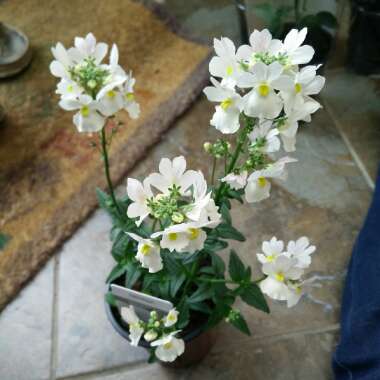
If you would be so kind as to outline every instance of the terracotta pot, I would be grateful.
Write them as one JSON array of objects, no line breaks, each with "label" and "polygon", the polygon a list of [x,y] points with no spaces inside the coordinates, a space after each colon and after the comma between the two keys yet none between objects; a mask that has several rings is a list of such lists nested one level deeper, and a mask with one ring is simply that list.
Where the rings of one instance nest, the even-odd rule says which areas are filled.
[{"label": "terracotta pot", "polygon": [[[196,321],[184,330],[180,336],[185,342],[185,352],[173,362],[169,363],[163,362],[159,362],[166,367],[179,368],[189,367],[196,364],[202,360],[208,353],[211,349],[215,342],[215,334],[213,330],[204,331],[204,327],[207,320],[202,314]],[[105,302],[106,313],[109,320],[116,331],[129,342],[129,328],[127,323],[123,321],[117,308],[112,306]],[[141,339],[138,345],[147,349],[147,351],[150,347],[150,344],[143,339]]]}]

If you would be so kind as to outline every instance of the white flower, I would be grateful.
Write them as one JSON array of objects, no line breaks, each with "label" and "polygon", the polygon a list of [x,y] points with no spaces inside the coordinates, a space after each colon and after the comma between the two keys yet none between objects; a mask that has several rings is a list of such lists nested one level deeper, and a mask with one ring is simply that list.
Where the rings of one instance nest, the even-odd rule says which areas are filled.
[{"label": "white flower", "polygon": [[155,354],[158,359],[165,362],[172,362],[179,356],[183,354],[185,346],[184,345],[184,341],[181,339],[179,339],[174,336],[178,331],[177,331],[165,336],[160,339],[153,342],[151,344],[152,347],[156,347]]},{"label": "white flower", "polygon": [[287,172],[285,169],[285,165],[288,163],[295,162],[298,160],[288,157],[283,157],[276,162],[272,164],[268,165],[266,169],[255,171],[249,176],[247,180],[247,184],[245,188],[245,196],[246,200],[250,203],[262,201],[270,196],[271,182],[266,178],[277,178],[285,180],[287,176]]},{"label": "white flower", "polygon": [[281,76],[283,69],[281,65],[277,62],[273,62],[268,66],[261,62],[257,62],[252,69],[252,73],[243,73],[238,82],[238,86],[244,88],[254,88],[243,97],[244,106],[244,111],[247,116],[272,119],[278,116],[282,109],[283,105],[281,100],[274,90],[277,89],[276,82]]},{"label": "white flower", "polygon": [[209,64],[209,68],[210,74],[216,77],[223,78],[224,82],[234,83],[240,72],[240,68],[236,58],[236,49],[234,43],[228,38],[223,37],[219,40],[214,38],[214,48],[217,56],[212,58]]},{"label": "white flower", "polygon": [[220,181],[228,183],[231,188],[235,190],[238,190],[243,188],[246,186],[248,174],[246,170],[245,170],[238,174],[234,173],[229,174]]},{"label": "white flower", "polygon": [[296,136],[298,129],[298,125],[299,121],[310,121],[311,119],[310,115],[320,108],[320,104],[315,101],[307,101],[298,107],[294,109],[288,114],[285,115],[286,118],[279,123],[277,127],[281,138],[283,143],[284,150],[287,152],[291,152],[295,151]]},{"label": "white flower", "polygon": [[307,45],[301,46],[304,41],[306,37],[307,32],[307,28],[303,28],[303,29],[299,31],[293,28],[287,35],[284,40],[282,51],[282,53],[286,54],[290,62],[290,65],[294,65],[305,64],[309,62],[312,58],[314,54],[314,50],[311,46]]},{"label": "white flower", "polygon": [[99,108],[102,114],[106,116],[110,116],[116,114],[119,110],[123,108],[123,103],[122,94],[118,91],[112,89],[110,90],[109,90],[105,93],[103,95],[99,100]]},{"label": "white flower", "polygon": [[193,195],[194,199],[193,203],[189,205],[189,211],[186,212],[186,217],[192,221],[204,225],[208,224],[208,227],[213,228],[219,224],[221,220],[221,216],[216,205],[214,201],[211,197],[211,192],[207,193],[207,184],[202,173],[198,172],[199,174],[193,184]]},{"label": "white flower", "polygon": [[[110,60],[109,65],[102,65],[103,68],[108,71],[109,74],[106,79],[101,89],[97,95],[97,100],[102,99],[107,94],[113,90],[118,86],[120,86],[127,80],[127,76],[125,72],[118,63],[119,54],[118,53],[118,49],[115,43],[112,47],[110,55]],[[117,102],[119,106],[118,111],[122,106],[122,101]]]},{"label": "white flower", "polygon": [[83,89],[77,84],[75,82],[65,78],[62,78],[60,82],[58,83],[56,93],[60,95],[62,99],[75,99],[80,95],[83,93]]},{"label": "white flower", "polygon": [[70,51],[66,50],[64,46],[59,41],[55,47],[50,48],[55,59],[51,62],[49,67],[52,74],[57,77],[61,78],[70,79],[70,75],[69,70],[73,63],[73,58],[71,53],[70,55]]},{"label": "white flower", "polygon": [[129,336],[131,343],[131,345],[136,346],[137,346],[139,342],[144,331],[140,324],[140,320],[136,314],[133,306],[128,306],[130,307],[122,307],[121,310],[121,315],[124,320],[129,324]]},{"label": "white flower", "polygon": [[213,78],[210,78],[211,82],[214,85],[206,87],[203,91],[209,100],[213,102],[218,102],[221,104],[215,107],[215,112],[210,122],[210,124],[223,133],[228,134],[235,133],[240,127],[239,119],[242,106],[242,98],[234,89],[227,85],[222,84]]},{"label": "white flower", "polygon": [[262,249],[263,253],[257,253],[257,255],[258,261],[264,264],[267,262],[273,262],[279,255],[283,254],[284,245],[283,241],[279,240],[278,241],[276,237],[271,237],[273,238],[269,241],[264,241],[262,244]]},{"label": "white flower", "polygon": [[73,56],[74,56],[76,61],[81,61],[87,58],[93,58],[98,65],[106,55],[108,50],[108,45],[104,43],[97,43],[96,39],[92,33],[88,33],[85,38],[79,37],[75,37],[74,43],[75,47],[72,52]]},{"label": "white flower", "polygon": [[169,327],[174,325],[176,324],[178,320],[178,315],[179,313],[175,308],[170,310],[164,320],[164,325],[165,327]]},{"label": "white flower", "polygon": [[282,42],[277,39],[272,39],[271,33],[267,29],[261,30],[263,31],[254,30],[249,39],[250,45],[243,45],[238,48],[236,56],[238,60],[242,60],[250,66],[254,65],[257,61],[256,54],[267,54],[271,56],[275,56],[281,51],[282,47]]},{"label": "white flower", "polygon": [[167,158],[162,158],[159,164],[159,173],[154,173],[150,175],[147,179],[150,184],[157,189],[166,195],[171,187],[172,188],[174,184],[175,185],[180,187],[180,194],[185,195],[190,186],[199,179],[200,173],[193,170],[186,171],[186,159],[182,156],[178,156],[171,160]]},{"label": "white flower", "polygon": [[289,291],[287,283],[288,280],[298,280],[303,273],[303,269],[295,267],[296,260],[287,257],[283,255],[276,258],[273,262],[268,262],[263,265],[262,270],[268,277],[260,282],[260,288],[263,293],[267,295],[271,298],[277,300],[287,300],[289,296]]},{"label": "white flower", "polygon": [[132,119],[136,119],[139,117],[140,113],[140,107],[138,103],[136,102],[134,94],[134,88],[133,90],[136,80],[132,77],[132,73],[131,71],[121,89],[122,94],[123,98],[123,108],[127,111],[129,115]]},{"label": "white flower", "polygon": [[289,308],[295,306],[299,301],[304,294],[308,294],[311,290],[312,288],[321,287],[321,283],[315,283],[315,282],[317,278],[315,277],[311,277],[311,278],[301,281],[303,280],[293,282],[288,284],[288,291],[289,291],[287,299],[287,307]]},{"label": "white flower", "polygon": [[137,251],[136,258],[141,264],[143,268],[147,268],[149,271],[149,273],[155,273],[159,271],[163,268],[162,259],[160,255],[160,248],[156,243],[149,239],[145,239],[133,233],[127,233],[129,236],[138,242],[138,246]]},{"label": "white flower", "polygon": [[325,82],[325,78],[316,74],[318,67],[316,66],[306,66],[293,75],[284,75],[276,82],[277,86],[281,91],[281,95],[284,100],[284,107],[286,114],[290,113],[294,110],[301,109],[304,103],[312,100],[309,95],[315,95],[319,93],[323,87]]},{"label": "white flower", "polygon": [[127,214],[129,218],[140,218],[136,223],[138,227],[149,214],[150,212],[147,202],[153,195],[148,179],[145,179],[142,183],[135,179],[128,178],[127,185],[127,192],[128,196],[133,202],[128,206]]},{"label": "white flower", "polygon": [[207,235],[201,228],[209,224],[201,224],[194,222],[189,223],[183,223],[175,225],[168,227],[163,231],[156,232],[151,236],[153,239],[162,236],[160,243],[161,248],[167,249],[171,252],[175,251],[180,252],[185,252],[192,253],[203,248]]},{"label": "white flower", "polygon": [[316,246],[310,245],[309,239],[306,237],[302,237],[295,241],[289,241],[287,247],[287,255],[292,258],[296,259],[297,263],[296,265],[301,268],[305,268],[309,267],[311,263],[311,259],[310,255],[316,250]]},{"label": "white flower", "polygon": [[105,122],[105,118],[98,113],[99,104],[95,101],[88,95],[79,95],[78,99],[69,99],[63,98],[59,103],[60,107],[66,110],[80,110],[73,116],[73,121],[77,128],[79,132],[96,132],[102,129]]},{"label": "white flower", "polygon": [[252,143],[256,143],[259,151],[266,153],[271,153],[280,150],[280,139],[276,136],[280,133],[277,128],[272,128],[272,121],[268,120],[269,121],[260,122],[258,126],[257,125],[249,135],[249,138]]}]

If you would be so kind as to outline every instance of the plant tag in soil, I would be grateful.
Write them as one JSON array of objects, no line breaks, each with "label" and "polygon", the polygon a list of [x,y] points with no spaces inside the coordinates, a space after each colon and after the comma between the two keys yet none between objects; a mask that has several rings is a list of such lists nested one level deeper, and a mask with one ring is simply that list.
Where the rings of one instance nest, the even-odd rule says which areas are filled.
[{"label": "plant tag in soil", "polygon": [[117,285],[111,283],[111,292],[120,302],[121,306],[125,304],[134,306],[135,311],[139,318],[145,321],[149,320],[149,315],[152,310],[155,310],[161,316],[166,315],[174,307],[172,303],[166,300],[156,297],[152,296],[130,289]]}]

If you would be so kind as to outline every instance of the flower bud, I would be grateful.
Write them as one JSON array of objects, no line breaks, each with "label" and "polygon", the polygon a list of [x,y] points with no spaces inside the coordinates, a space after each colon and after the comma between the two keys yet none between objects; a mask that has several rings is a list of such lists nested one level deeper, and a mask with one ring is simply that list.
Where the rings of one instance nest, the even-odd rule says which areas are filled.
[{"label": "flower bud", "polygon": [[212,144],[209,142],[205,142],[203,145],[203,147],[205,151],[205,152],[210,153],[211,153],[212,148]]},{"label": "flower bud", "polygon": [[97,84],[98,83],[94,80],[92,79],[87,82],[87,86],[91,89],[92,89],[96,88]]},{"label": "flower bud", "polygon": [[157,312],[154,310],[153,309],[150,313],[150,315],[152,319],[156,319],[157,317]]},{"label": "flower bud", "polygon": [[175,223],[182,223],[184,219],[184,217],[181,213],[177,212],[174,212],[171,217],[172,221]]},{"label": "flower bud", "polygon": [[159,327],[160,326],[160,322],[158,321],[157,320],[154,324],[155,327]]},{"label": "flower bud", "polygon": [[147,331],[144,335],[144,339],[149,342],[155,340],[157,338],[158,334],[154,330],[151,330]]}]

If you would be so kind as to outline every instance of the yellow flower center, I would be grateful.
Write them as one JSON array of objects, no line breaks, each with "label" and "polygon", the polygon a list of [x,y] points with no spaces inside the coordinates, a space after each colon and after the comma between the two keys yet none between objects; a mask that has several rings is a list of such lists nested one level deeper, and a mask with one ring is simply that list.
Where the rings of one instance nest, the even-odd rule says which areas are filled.
[{"label": "yellow flower center", "polygon": [[169,233],[168,236],[169,240],[174,241],[176,241],[178,237],[178,234],[176,233]]},{"label": "yellow flower center", "polygon": [[259,177],[257,181],[259,186],[263,188],[266,185],[267,181],[264,177]]},{"label": "yellow flower center", "polygon": [[233,71],[233,68],[230,64],[228,67],[227,65],[226,71],[227,75],[232,75]]},{"label": "yellow flower center", "polygon": [[176,319],[175,315],[173,314],[169,314],[167,317],[168,320],[171,321],[175,321]]},{"label": "yellow flower center", "polygon": [[272,255],[267,256],[266,258],[268,262],[272,262],[274,260],[274,256]]},{"label": "yellow flower center", "polygon": [[71,84],[67,86],[67,91],[69,92],[73,92],[73,87]]},{"label": "yellow flower center", "polygon": [[294,87],[296,93],[297,93],[301,92],[302,88],[301,84],[297,83],[296,83]]},{"label": "yellow flower center", "polygon": [[170,342],[166,343],[163,345],[164,349],[171,349],[173,345],[171,344],[173,343]]},{"label": "yellow flower center", "polygon": [[190,228],[188,229],[189,235],[190,240],[194,240],[198,238],[200,231],[199,229],[195,228]]},{"label": "yellow flower center", "polygon": [[263,84],[260,84],[258,88],[258,93],[259,91],[260,96],[265,97],[269,94],[270,88],[266,83],[261,83]]},{"label": "yellow flower center", "polygon": [[125,99],[129,101],[133,101],[134,99],[135,98],[133,93],[128,93],[125,95]]},{"label": "yellow flower center", "polygon": [[303,291],[302,290],[301,286],[296,286],[295,289],[296,293],[299,294]]},{"label": "yellow flower center", "polygon": [[279,273],[276,273],[275,277],[277,281],[282,282],[284,282],[285,278],[284,274],[281,272],[277,272]]},{"label": "yellow flower center", "polygon": [[116,94],[115,91],[111,90],[107,92],[107,96],[112,99],[113,98],[114,98]]},{"label": "yellow flower center", "polygon": [[89,107],[85,105],[85,107],[84,105],[81,109],[81,113],[83,117],[88,117],[90,112]]},{"label": "yellow flower center", "polygon": [[151,246],[147,244],[143,244],[142,248],[141,249],[142,254],[144,255],[148,255],[150,254]]},{"label": "yellow flower center", "polygon": [[229,98],[227,99],[226,99],[222,102],[221,102],[220,106],[221,104],[222,109],[226,111],[232,104],[232,100]]}]

